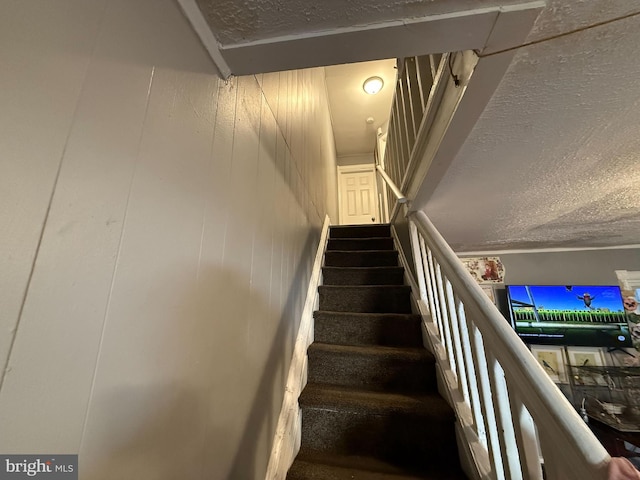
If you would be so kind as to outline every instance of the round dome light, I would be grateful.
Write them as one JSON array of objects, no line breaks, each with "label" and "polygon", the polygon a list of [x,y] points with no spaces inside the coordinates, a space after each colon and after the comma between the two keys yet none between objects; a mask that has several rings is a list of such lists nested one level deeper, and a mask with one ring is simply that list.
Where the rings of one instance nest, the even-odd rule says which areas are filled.
[{"label": "round dome light", "polygon": [[376,76],[366,79],[363,85],[363,88],[366,93],[371,95],[376,94],[382,89],[384,83],[383,78]]}]

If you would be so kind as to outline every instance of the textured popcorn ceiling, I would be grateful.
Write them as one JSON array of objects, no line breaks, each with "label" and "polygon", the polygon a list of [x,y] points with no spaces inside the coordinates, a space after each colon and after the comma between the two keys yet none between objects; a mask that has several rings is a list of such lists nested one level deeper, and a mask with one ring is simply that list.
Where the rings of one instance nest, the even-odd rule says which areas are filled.
[{"label": "textured popcorn ceiling", "polygon": [[519,1],[471,0],[330,0],[317,1],[301,0],[235,0],[229,1],[207,0],[196,0],[199,6],[219,42],[223,45],[227,45],[277,37],[374,23],[446,13],[453,11],[497,5],[504,5],[520,3]]},{"label": "textured popcorn ceiling", "polygon": [[[506,76],[452,165],[427,204],[426,212],[456,250],[553,247],[583,247],[640,244],[640,63],[637,49],[640,44],[640,16],[637,15],[523,48],[518,53]],[[572,2],[573,8],[557,1],[543,12],[529,39],[537,40],[571,29],[629,14],[631,7],[640,10],[638,2]]]}]

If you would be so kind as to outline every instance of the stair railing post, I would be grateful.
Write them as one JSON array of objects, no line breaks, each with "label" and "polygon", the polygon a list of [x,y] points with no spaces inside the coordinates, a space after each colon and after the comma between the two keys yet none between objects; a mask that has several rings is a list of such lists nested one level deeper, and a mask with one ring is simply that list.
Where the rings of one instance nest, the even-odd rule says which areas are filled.
[{"label": "stair railing post", "polygon": [[509,400],[511,404],[512,422],[514,427],[515,439],[518,445],[518,450],[521,454],[520,456],[522,473],[523,477],[529,480],[543,480],[537,434],[535,424],[530,414],[524,405],[517,390],[513,388],[509,388]]},{"label": "stair railing post", "polygon": [[473,347],[473,356],[475,369],[478,376],[478,388],[481,400],[483,417],[485,421],[485,429],[487,437],[488,450],[490,462],[493,467],[494,479],[499,480],[505,479],[505,475],[502,462],[500,446],[498,438],[498,432],[496,424],[495,411],[493,407],[493,399],[491,393],[491,389],[488,366],[481,332],[470,319],[467,319]]},{"label": "stair railing post", "polygon": [[436,264],[431,251],[425,244],[424,238],[421,235],[421,247],[424,248],[427,254],[427,263],[429,274],[429,281],[431,286],[432,296],[436,318],[438,333],[443,344],[445,344],[444,331],[444,323],[443,314],[438,297],[436,275]]},{"label": "stair railing post", "polygon": [[450,367],[453,372],[457,372],[456,362],[451,332],[452,328],[451,316],[446,301],[444,289],[444,277],[440,266],[436,261],[435,266],[435,276],[437,291],[437,299],[441,312],[443,313],[442,318],[444,337],[444,343]]},{"label": "stair railing post", "polygon": [[[456,327],[454,331],[454,337],[458,354],[458,367],[460,371],[460,375],[458,377],[458,387],[462,392],[462,398],[464,398],[465,403],[470,404],[469,393],[469,373],[467,369],[467,364],[464,351],[469,346],[463,344],[462,337],[462,324],[465,320],[460,318],[460,314],[462,303],[458,297],[452,291],[451,294],[453,298],[453,308],[456,313]],[[451,289],[451,283],[447,282],[447,287]]]},{"label": "stair railing post", "polygon": [[464,362],[460,334],[460,324],[458,316],[458,309],[452,286],[449,280],[445,276],[445,294],[447,301],[448,309],[450,313],[450,319],[453,338],[454,352],[457,369],[456,371],[458,383],[458,387],[461,391],[465,402],[469,404],[469,395],[467,381],[467,376],[466,367]]},{"label": "stair railing post", "polygon": [[436,328],[438,335],[442,336],[442,325],[440,319],[440,314],[436,298],[434,286],[433,266],[431,262],[430,253],[426,247],[424,239],[419,231],[418,233],[420,244],[420,248],[424,270],[426,274],[425,278],[429,300],[429,307],[432,313],[432,319]]},{"label": "stair railing post", "polygon": [[[409,221],[410,234],[410,238],[413,254],[420,295],[420,299],[427,304],[428,299],[427,294],[427,290],[425,280],[424,265],[419,245],[419,241],[417,229],[413,221]],[[433,316],[431,308],[429,313]]]},{"label": "stair railing post", "polygon": [[463,303],[458,299],[458,315],[460,327],[462,350],[467,373],[468,388],[470,399],[470,407],[473,415],[476,434],[481,444],[487,449],[487,438],[482,410],[481,400],[479,394],[476,369],[474,363],[472,351],[473,347],[470,340],[468,324]]},{"label": "stair railing post", "polygon": [[508,395],[504,372],[501,366],[489,349],[486,353],[487,357],[488,370],[491,372],[490,377],[490,383],[492,395],[494,402],[496,423],[498,428],[498,438],[500,446],[504,470],[508,473],[508,478],[512,480],[523,480],[520,464],[519,452],[515,438],[512,417],[511,406]]}]

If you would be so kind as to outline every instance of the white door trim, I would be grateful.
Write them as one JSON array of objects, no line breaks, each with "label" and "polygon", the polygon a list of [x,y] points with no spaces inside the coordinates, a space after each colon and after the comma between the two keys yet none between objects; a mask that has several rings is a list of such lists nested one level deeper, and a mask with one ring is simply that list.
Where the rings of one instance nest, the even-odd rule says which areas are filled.
[{"label": "white door trim", "polygon": [[343,225],[342,199],[341,176],[348,173],[367,172],[373,173],[374,179],[373,183],[376,213],[375,217],[379,222],[380,218],[377,182],[375,166],[374,164],[356,164],[358,165],[337,166],[338,178],[338,203],[339,223]]}]

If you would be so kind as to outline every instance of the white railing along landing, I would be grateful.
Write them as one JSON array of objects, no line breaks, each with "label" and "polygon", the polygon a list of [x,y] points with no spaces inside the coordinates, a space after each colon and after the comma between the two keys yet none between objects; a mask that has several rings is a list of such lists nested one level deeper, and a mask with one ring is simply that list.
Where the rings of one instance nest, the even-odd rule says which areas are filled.
[{"label": "white railing along landing", "polygon": [[[445,89],[449,62],[453,61],[450,54],[431,54],[422,56],[408,57],[397,62],[398,76],[389,118],[387,143],[384,155],[384,174],[388,176],[391,183],[387,182],[389,189],[393,183],[403,188],[422,157],[425,139],[432,126],[436,112]],[[391,193],[400,198],[396,192],[386,192],[391,199]],[[379,160],[381,152],[376,152]],[[392,204],[389,209],[393,210]]]},{"label": "white railing along landing", "polygon": [[424,319],[428,338],[439,365],[447,393],[459,420],[459,432],[468,446],[480,478],[539,480],[599,480],[607,478],[607,469],[610,457],[568,401],[540,366],[499,311],[471,276],[446,242],[423,212],[411,212],[408,217],[419,292],[418,304]]}]

